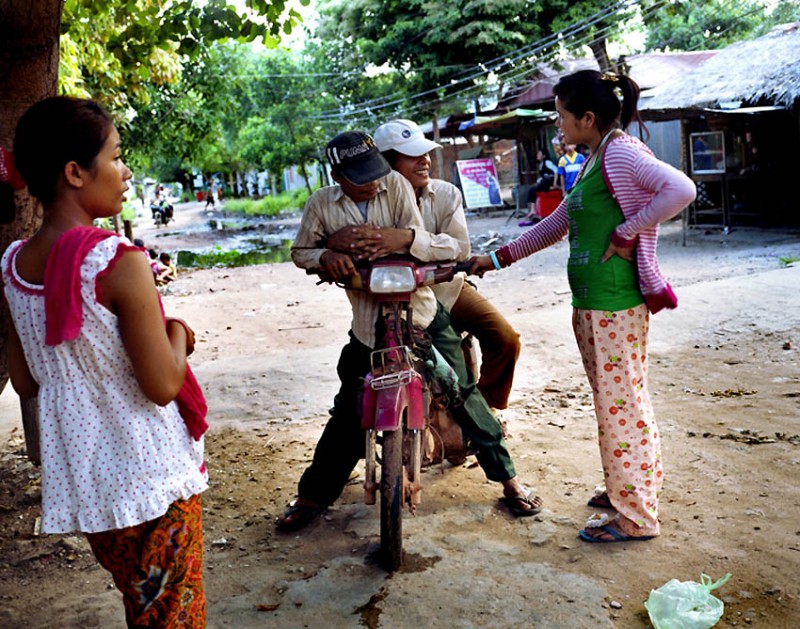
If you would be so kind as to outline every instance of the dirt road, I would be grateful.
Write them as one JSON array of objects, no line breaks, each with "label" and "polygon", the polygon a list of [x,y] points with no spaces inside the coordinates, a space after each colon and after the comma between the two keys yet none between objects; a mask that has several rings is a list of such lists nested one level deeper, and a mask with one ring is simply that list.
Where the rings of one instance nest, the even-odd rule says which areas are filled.
[{"label": "dirt road", "polygon": [[[522,335],[523,349],[510,408],[502,413],[510,429],[509,445],[522,479],[543,496],[547,509],[534,519],[514,520],[499,502],[501,492],[473,465],[429,469],[418,516],[406,519],[406,568],[387,576],[372,562],[379,531],[377,508],[365,506],[357,479],[323,518],[299,535],[277,535],[272,522],[292,497],[318,437],[337,386],[334,368],[351,316],[341,290],[317,285],[290,264],[185,272],[164,296],[167,312],[186,318],[200,339],[192,364],[208,395],[212,428],[206,441],[212,486],[205,496],[206,572],[210,627],[577,627],[649,627],[644,603],[650,591],[672,578],[698,581],[702,572],[716,579],[730,571],[734,576],[717,594],[726,602],[721,626],[795,627],[800,614],[797,568],[800,563],[800,488],[796,480],[800,463],[800,266],[784,267],[779,257],[800,257],[798,233],[735,231],[730,234],[693,232],[684,248],[678,222],[666,226],[659,249],[661,265],[678,293],[680,308],[653,317],[651,343],[651,389],[661,430],[666,478],[661,505],[662,537],[645,543],[590,545],[577,539],[577,531],[592,512],[585,504],[601,477],[591,400],[572,335],[563,243],[480,281],[478,287],[496,303]],[[32,536],[38,510],[37,473],[21,455],[21,430],[13,394],[0,395],[0,626],[124,627],[121,600],[79,536]],[[512,238],[521,230],[500,216],[470,219],[475,247]],[[161,250],[174,250],[191,237],[179,234],[158,238],[145,232],[144,239]],[[177,225],[197,211],[191,206],[177,208]]]}]

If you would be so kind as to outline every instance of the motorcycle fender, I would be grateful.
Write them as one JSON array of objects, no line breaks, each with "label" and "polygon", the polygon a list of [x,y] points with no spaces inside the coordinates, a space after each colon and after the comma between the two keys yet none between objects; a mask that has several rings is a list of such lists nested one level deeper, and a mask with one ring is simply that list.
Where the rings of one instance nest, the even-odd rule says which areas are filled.
[{"label": "motorcycle fender", "polygon": [[376,398],[376,393],[371,386],[371,375],[368,375],[363,388],[362,403],[361,426],[363,430],[366,430],[375,428]]},{"label": "motorcycle fender", "polygon": [[424,396],[421,378],[414,378],[408,387],[408,405],[407,428],[411,430],[423,430],[425,426],[425,416],[423,404]]},{"label": "motorcycle fender", "polygon": [[379,431],[388,431],[397,430],[402,427],[403,410],[408,406],[409,399],[407,387],[397,387],[384,389],[374,392],[376,396],[374,408],[375,408],[374,428]]}]

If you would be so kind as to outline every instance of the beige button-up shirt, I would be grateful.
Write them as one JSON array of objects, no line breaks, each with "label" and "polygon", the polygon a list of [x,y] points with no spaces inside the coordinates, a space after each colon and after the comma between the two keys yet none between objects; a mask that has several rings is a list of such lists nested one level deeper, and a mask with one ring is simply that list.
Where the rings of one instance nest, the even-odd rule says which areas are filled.
[{"label": "beige button-up shirt", "polygon": [[[461,193],[457,187],[443,180],[431,179],[428,184],[422,191],[418,202],[426,232],[417,231],[410,250],[411,255],[423,260],[453,260],[464,261],[470,258],[471,248],[466,218],[464,212]],[[465,274],[458,274],[451,282],[434,285],[433,290],[439,302],[450,310],[460,294],[465,280]]]},{"label": "beige button-up shirt", "polygon": [[[381,179],[377,196],[368,201],[366,222],[355,202],[343,192],[339,184],[317,190],[307,201],[298,233],[291,252],[293,262],[300,268],[313,269],[321,267],[320,258],[328,250],[320,244],[338,230],[351,225],[369,224],[380,227],[412,228],[422,230],[424,226],[410,183],[399,173],[393,171]],[[361,291],[347,290],[353,313],[352,330],[356,338],[369,347],[376,347],[375,327],[380,307],[374,299]],[[433,291],[428,287],[422,287],[412,295],[411,302],[415,324],[426,328],[432,321],[437,307]]]}]

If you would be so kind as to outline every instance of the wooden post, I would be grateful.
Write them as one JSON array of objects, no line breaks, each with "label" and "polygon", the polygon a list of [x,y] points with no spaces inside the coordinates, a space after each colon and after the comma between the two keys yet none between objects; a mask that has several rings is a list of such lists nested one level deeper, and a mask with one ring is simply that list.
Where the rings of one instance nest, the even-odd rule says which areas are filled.
[{"label": "wooden post", "polygon": [[[438,150],[434,152],[436,158],[434,176],[434,178],[445,179],[444,174],[444,165],[443,150]],[[433,131],[433,141],[440,144],[440,131],[438,121],[438,113],[434,110],[432,119]]]},{"label": "wooden post", "polygon": [[133,241],[134,238],[133,233],[132,225],[132,221],[128,220],[123,220],[123,225],[124,235],[128,240]]},{"label": "wooden post", "polygon": [[27,455],[29,461],[37,465],[41,465],[40,442],[39,423],[38,402],[37,398],[30,398],[26,399],[20,398],[20,403]]},{"label": "wooden post", "polygon": [[[691,176],[690,170],[690,166],[688,158],[689,143],[688,130],[682,112],[679,119],[681,140],[680,154],[681,160],[681,169],[687,176]],[[687,236],[689,227],[690,219],[689,215],[692,210],[691,203],[690,206],[684,209],[682,216],[682,246],[687,247]]]}]

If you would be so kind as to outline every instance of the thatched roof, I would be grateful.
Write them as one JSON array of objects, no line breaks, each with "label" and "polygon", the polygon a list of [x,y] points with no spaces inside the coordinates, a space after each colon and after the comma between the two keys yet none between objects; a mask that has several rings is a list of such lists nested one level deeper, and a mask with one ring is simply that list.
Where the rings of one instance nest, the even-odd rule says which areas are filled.
[{"label": "thatched roof", "polygon": [[662,84],[643,95],[640,105],[641,111],[704,108],[721,108],[721,103],[740,102],[742,106],[773,105],[791,107],[800,100],[800,21],[778,27],[763,37],[734,44],[726,48],[691,72]]},{"label": "thatched roof", "polygon": [[[630,75],[643,90],[655,87],[676,76],[684,75],[717,54],[717,51],[693,51],[691,52],[658,52],[630,55],[625,60]],[[598,70],[599,66],[594,57],[564,60],[550,64],[540,64],[534,79],[528,81],[505,96],[503,104],[511,109],[537,107],[544,104],[553,104],[553,86],[563,77],[578,71],[587,69]]]}]

